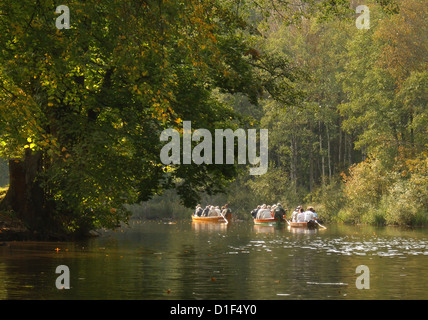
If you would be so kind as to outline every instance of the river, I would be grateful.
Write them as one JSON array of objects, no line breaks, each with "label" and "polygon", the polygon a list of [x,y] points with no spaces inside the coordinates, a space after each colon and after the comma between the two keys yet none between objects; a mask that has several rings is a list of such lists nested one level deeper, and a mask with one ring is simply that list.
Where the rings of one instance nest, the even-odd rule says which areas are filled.
[{"label": "river", "polygon": [[[102,231],[99,237],[80,242],[10,242],[0,247],[0,299],[44,299],[51,300],[74,299],[103,299],[204,300],[211,299],[234,300],[321,299],[428,299],[428,228],[411,229],[407,228],[334,225],[328,225],[326,230],[304,230],[273,227],[254,226],[251,222],[235,222],[228,224],[196,224],[189,221],[168,222],[131,220],[130,224],[113,231]],[[70,289],[58,289],[56,285],[57,278],[67,274],[56,273],[56,268],[61,265],[68,266]],[[357,266],[364,266],[365,270],[357,272]]]}]

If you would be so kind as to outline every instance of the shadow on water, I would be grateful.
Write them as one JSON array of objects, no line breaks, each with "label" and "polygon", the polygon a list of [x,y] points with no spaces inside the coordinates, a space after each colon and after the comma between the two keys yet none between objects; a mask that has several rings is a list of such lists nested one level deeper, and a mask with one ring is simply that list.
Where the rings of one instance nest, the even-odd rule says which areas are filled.
[{"label": "shadow on water", "polygon": [[[428,229],[412,229],[408,228],[332,225],[326,230],[289,229],[285,226],[256,226],[249,222],[239,222],[224,224],[193,223],[189,221],[168,222],[132,220],[130,226],[125,226],[115,231],[103,232],[101,236],[81,243],[55,242],[10,242],[0,248],[0,299],[424,299],[428,298],[428,280],[419,275],[428,274]],[[57,265],[69,266],[71,290],[58,290],[54,284],[58,276],[55,272]],[[357,289],[356,282],[360,274],[355,269],[361,265],[368,266],[370,289]]]}]

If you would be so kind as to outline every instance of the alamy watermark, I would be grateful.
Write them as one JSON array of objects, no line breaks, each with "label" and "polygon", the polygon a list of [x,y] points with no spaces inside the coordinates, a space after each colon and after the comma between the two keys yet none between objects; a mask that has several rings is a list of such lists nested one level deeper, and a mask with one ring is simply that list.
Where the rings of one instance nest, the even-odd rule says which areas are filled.
[{"label": "alamy watermark", "polygon": [[57,17],[56,22],[55,24],[57,29],[61,30],[62,29],[70,29],[70,11],[68,6],[64,5],[61,5],[57,7],[55,13],[59,14],[62,13],[61,15]]},{"label": "alamy watermark", "polygon": [[[161,162],[166,165],[175,164],[203,164],[235,164],[235,137],[238,141],[237,164],[247,164],[247,161],[255,167],[250,167],[250,175],[262,175],[266,173],[268,169],[268,129],[260,129],[259,136],[259,143],[257,143],[257,129],[249,129],[247,138],[247,132],[243,129],[238,129],[234,131],[231,129],[215,129],[215,134],[214,143],[211,132],[206,129],[196,129],[192,135],[191,121],[183,121],[183,127],[182,142],[179,130],[172,129],[165,129],[160,136],[160,141],[170,141],[164,145],[160,153]],[[192,150],[192,142],[200,142]],[[257,144],[259,144],[259,156],[257,156]],[[213,158],[213,143],[215,150],[215,155]],[[224,160],[224,151],[225,149],[225,161]],[[224,139],[226,144],[224,149]]]},{"label": "alamy watermark", "polygon": [[359,29],[370,29],[370,11],[367,5],[360,5],[356,7],[356,13],[362,13],[361,15],[357,17],[356,22],[356,27]]},{"label": "alamy watermark", "polygon": [[64,265],[58,265],[55,272],[61,274],[61,275],[57,277],[55,284],[57,289],[70,289],[70,271],[68,266]]},{"label": "alamy watermark", "polygon": [[360,274],[357,278],[355,283],[357,288],[357,289],[361,290],[362,289],[370,289],[370,272],[369,268],[365,265],[358,265],[356,269],[356,273]]}]

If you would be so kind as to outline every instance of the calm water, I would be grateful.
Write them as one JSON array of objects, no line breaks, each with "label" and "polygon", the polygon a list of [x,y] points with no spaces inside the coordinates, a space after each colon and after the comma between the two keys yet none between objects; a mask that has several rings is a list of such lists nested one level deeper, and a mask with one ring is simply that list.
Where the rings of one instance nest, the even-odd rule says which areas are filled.
[{"label": "calm water", "polygon": [[[188,221],[173,223],[132,221],[130,225],[113,232],[103,232],[100,237],[81,243],[10,242],[8,246],[0,246],[0,299],[224,299],[270,299],[428,299],[428,229],[381,228],[332,225],[326,230],[291,230],[284,228],[254,226],[251,222],[232,223],[228,225],[193,224]],[[58,290],[54,284],[58,276],[55,272],[58,265],[69,266],[71,290]],[[370,289],[356,289],[357,276],[356,268],[360,265],[368,266],[370,273]]]}]

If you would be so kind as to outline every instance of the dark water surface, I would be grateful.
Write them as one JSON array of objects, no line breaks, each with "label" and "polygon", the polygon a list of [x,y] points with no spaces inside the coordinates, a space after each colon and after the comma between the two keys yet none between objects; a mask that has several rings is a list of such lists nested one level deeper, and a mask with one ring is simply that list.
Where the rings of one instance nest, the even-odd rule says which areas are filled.
[{"label": "dark water surface", "polygon": [[[101,236],[82,243],[12,242],[0,247],[0,299],[220,299],[224,300],[247,299],[261,300],[288,299],[428,299],[428,229],[410,229],[406,228],[332,225],[326,230],[290,230],[286,228],[254,226],[251,222],[238,222],[227,225],[195,224],[185,220],[174,224],[133,220],[130,224],[116,231],[102,232]],[[58,290],[55,283],[58,276],[55,272],[58,265],[66,265],[70,272],[70,290]],[[369,289],[357,289],[356,281],[360,274],[355,271],[359,265],[367,266],[369,272]]]}]

